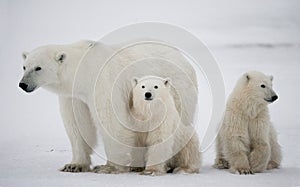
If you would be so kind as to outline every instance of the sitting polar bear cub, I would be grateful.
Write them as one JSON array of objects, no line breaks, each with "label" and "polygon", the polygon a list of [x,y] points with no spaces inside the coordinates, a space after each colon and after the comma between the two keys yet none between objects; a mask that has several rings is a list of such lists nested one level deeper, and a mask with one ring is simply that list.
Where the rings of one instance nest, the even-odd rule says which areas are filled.
[{"label": "sitting polar bear cub", "polygon": [[214,167],[221,169],[225,168],[229,168],[232,173],[248,174],[252,174],[257,172],[261,172],[266,169],[278,168],[281,161],[281,152],[280,147],[277,141],[277,135],[270,121],[269,113],[267,105],[275,101],[278,97],[272,89],[272,83],[273,77],[264,75],[263,73],[253,71],[245,74],[239,79],[235,88],[228,99],[226,110],[223,121],[223,123],[217,138],[217,156]]},{"label": "sitting polar bear cub", "polygon": [[192,126],[186,126],[181,122],[181,118],[176,108],[174,100],[170,92],[171,87],[171,83],[169,78],[164,79],[156,76],[146,76],[140,79],[133,77],[132,84],[133,87],[130,110],[132,115],[135,120],[134,124],[139,130],[139,132],[135,134],[136,146],[146,148],[144,155],[142,156],[145,168],[143,174],[150,175],[157,175],[166,173],[168,171],[173,171],[173,173],[177,173],[181,172],[188,173],[198,173],[200,166],[199,140]]}]

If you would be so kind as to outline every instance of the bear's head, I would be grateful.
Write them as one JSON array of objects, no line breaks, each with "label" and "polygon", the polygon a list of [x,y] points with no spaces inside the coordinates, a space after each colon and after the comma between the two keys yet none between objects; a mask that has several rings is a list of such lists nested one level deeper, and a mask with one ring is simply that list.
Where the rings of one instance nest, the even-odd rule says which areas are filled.
[{"label": "bear's head", "polygon": [[242,76],[241,80],[246,87],[243,90],[244,94],[248,96],[245,96],[254,100],[259,103],[266,104],[272,103],[273,102],[278,99],[277,95],[274,91],[272,87],[273,76],[268,76],[260,72],[256,71],[251,71],[246,73]]},{"label": "bear's head", "polygon": [[25,62],[23,66],[24,74],[19,84],[20,88],[27,92],[31,92],[42,86],[46,86],[59,83],[59,79],[58,75],[60,71],[60,67],[64,62],[66,58],[66,54],[65,53],[54,48],[48,46],[44,46],[36,49],[29,53],[25,52],[24,51],[22,55]]},{"label": "bear's head", "polygon": [[153,76],[145,76],[147,77],[139,78],[133,78],[132,81],[133,90],[132,91],[133,99],[134,101],[145,102],[149,102],[156,99],[160,99],[165,100],[170,94],[171,80],[168,78],[162,79],[164,78]]}]

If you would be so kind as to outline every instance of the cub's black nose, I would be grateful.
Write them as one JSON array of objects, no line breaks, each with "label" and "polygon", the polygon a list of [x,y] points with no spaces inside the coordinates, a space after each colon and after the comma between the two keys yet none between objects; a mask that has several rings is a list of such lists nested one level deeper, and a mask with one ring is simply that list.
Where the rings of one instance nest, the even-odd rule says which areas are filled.
[{"label": "cub's black nose", "polygon": [[153,95],[149,92],[146,92],[145,95],[145,99],[147,100],[151,98],[152,96]]},{"label": "cub's black nose", "polygon": [[278,96],[276,95],[274,96],[272,96],[272,102],[273,102],[278,99]]},{"label": "cub's black nose", "polygon": [[21,83],[23,82],[19,83],[19,87],[26,91],[28,86],[26,83]]}]

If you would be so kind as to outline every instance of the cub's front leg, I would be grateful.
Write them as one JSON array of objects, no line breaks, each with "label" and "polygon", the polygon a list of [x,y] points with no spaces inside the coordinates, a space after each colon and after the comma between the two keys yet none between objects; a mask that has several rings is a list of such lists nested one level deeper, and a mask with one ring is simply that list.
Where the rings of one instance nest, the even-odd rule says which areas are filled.
[{"label": "cub's front leg", "polygon": [[221,143],[222,143],[220,139],[220,135],[218,135],[216,139],[216,157],[215,162],[213,166],[214,168],[221,169],[229,169],[229,165],[228,161],[225,160],[223,153],[223,149]]},{"label": "cub's front leg", "polygon": [[199,148],[199,140],[194,128],[191,126],[186,126],[182,124],[181,124],[176,133],[175,138],[174,144],[173,148],[175,153],[179,151],[171,160],[171,162],[167,165],[170,165],[172,169],[173,168],[174,168],[173,173],[199,173],[200,168],[201,164],[201,156]]},{"label": "cub's front leg", "polygon": [[270,143],[271,153],[270,160],[268,164],[267,169],[270,169],[279,168],[282,158],[281,148],[279,144],[277,139],[277,135],[275,130],[273,126],[271,124],[270,129]]},{"label": "cub's front leg", "polygon": [[270,146],[268,143],[261,141],[258,141],[251,143],[251,148],[252,150],[249,156],[249,160],[252,171],[256,173],[257,172],[261,172],[266,169],[268,162],[270,158]]},{"label": "cub's front leg", "polygon": [[261,172],[267,168],[268,163],[270,159],[271,151],[269,139],[270,125],[268,118],[260,117],[262,116],[266,116],[263,111],[262,114],[259,114],[258,117],[252,120],[249,125],[249,134],[251,142],[251,146],[250,147],[251,151],[249,155],[249,160],[251,168],[254,172]]},{"label": "cub's front leg", "polygon": [[250,167],[248,159],[249,149],[249,138],[247,137],[237,136],[233,136],[225,139],[224,146],[224,153],[225,159],[229,162],[230,170],[231,173],[248,174],[252,174],[253,172]]},{"label": "cub's front leg", "polygon": [[90,147],[96,145],[96,130],[89,112],[87,105],[81,101],[77,99],[68,98],[64,97],[59,97],[60,109],[66,131],[70,141],[72,149],[73,157],[71,162],[63,167],[60,171],[67,172],[85,172],[90,170],[90,166],[91,162],[90,154],[92,153],[92,148]]},{"label": "cub's front leg", "polygon": [[147,143],[148,149],[145,157],[146,159],[146,166],[144,172],[141,174],[148,175],[161,175],[166,174],[167,167],[167,162],[172,158],[173,154],[173,145],[174,141],[172,137],[171,138],[165,137],[167,134],[162,135],[159,133],[150,133],[148,136]]}]

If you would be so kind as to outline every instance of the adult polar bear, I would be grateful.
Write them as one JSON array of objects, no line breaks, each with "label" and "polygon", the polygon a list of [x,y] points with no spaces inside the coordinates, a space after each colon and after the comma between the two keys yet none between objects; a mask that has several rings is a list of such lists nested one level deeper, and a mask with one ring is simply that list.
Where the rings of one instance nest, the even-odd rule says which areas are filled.
[{"label": "adult polar bear", "polygon": [[[89,170],[91,162],[90,155],[96,143],[97,133],[96,128],[100,128],[100,131],[103,138],[106,155],[108,160],[106,166],[102,167],[98,167],[97,172],[102,172],[107,173],[128,171],[129,167],[125,166],[134,166],[130,153],[133,143],[130,138],[132,131],[125,125],[130,123],[130,119],[128,119],[128,96],[131,88],[130,81],[133,77],[139,77],[150,75],[165,77],[170,77],[173,81],[172,94],[174,98],[177,110],[181,115],[183,124],[189,125],[193,122],[197,100],[197,80],[195,71],[184,56],[177,50],[166,45],[156,42],[150,42],[139,40],[132,46],[130,41],[126,44],[108,45],[100,42],[86,41],[81,41],[73,44],[65,45],[48,45],[36,48],[30,53],[23,52],[24,64],[24,75],[19,85],[25,92],[31,92],[41,87],[56,93],[59,97],[60,108],[65,127],[72,146],[73,158],[70,164],[66,164],[62,170],[68,172],[81,172]],[[107,99],[113,96],[113,102]],[[120,49],[128,44],[128,47]],[[116,107],[119,109],[116,115]]]}]

